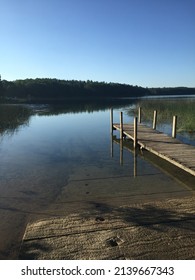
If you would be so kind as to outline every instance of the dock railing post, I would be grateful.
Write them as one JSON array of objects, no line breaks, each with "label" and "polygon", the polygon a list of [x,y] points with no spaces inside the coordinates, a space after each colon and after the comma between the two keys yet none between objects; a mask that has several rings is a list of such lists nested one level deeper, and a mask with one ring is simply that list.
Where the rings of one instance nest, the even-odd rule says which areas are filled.
[{"label": "dock railing post", "polygon": [[120,112],[120,139],[123,139],[123,112]]},{"label": "dock railing post", "polygon": [[113,108],[111,108],[110,111],[110,132],[112,136],[113,133]]},{"label": "dock railing post", "polygon": [[153,129],[155,130],[156,129],[157,119],[157,110],[154,110],[153,121]]},{"label": "dock railing post", "polygon": [[141,123],[141,107],[139,107],[138,112],[138,122]]},{"label": "dock railing post", "polygon": [[175,138],[176,138],[176,134],[177,120],[177,116],[175,116],[177,115],[173,116],[173,120],[172,131],[172,137]]},{"label": "dock railing post", "polygon": [[134,148],[138,147],[137,146],[137,117],[134,117]]}]

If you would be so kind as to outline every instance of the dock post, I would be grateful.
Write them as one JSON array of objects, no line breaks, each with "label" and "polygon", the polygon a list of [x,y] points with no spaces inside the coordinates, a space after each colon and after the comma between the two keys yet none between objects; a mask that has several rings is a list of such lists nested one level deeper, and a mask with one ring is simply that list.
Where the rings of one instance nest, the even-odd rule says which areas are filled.
[{"label": "dock post", "polygon": [[120,139],[123,139],[123,112],[120,112]]},{"label": "dock post", "polygon": [[137,117],[134,117],[134,148],[138,147],[137,146]]},{"label": "dock post", "polygon": [[177,115],[173,116],[173,120],[172,131],[172,138],[176,138],[176,132],[177,120],[177,116],[175,116]]},{"label": "dock post", "polygon": [[141,107],[139,107],[138,112],[138,122],[141,123]]},{"label": "dock post", "polygon": [[156,129],[157,119],[157,110],[154,110],[153,121],[153,129],[155,130]]},{"label": "dock post", "polygon": [[111,108],[110,111],[110,132],[112,136],[113,133],[113,108]]}]

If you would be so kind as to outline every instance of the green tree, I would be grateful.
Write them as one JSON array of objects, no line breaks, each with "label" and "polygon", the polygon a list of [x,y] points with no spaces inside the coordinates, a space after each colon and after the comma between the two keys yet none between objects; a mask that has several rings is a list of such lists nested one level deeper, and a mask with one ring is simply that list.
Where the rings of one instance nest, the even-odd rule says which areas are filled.
[{"label": "green tree", "polygon": [[1,78],[1,74],[0,76],[0,98],[3,98],[4,96],[4,89],[3,84]]}]

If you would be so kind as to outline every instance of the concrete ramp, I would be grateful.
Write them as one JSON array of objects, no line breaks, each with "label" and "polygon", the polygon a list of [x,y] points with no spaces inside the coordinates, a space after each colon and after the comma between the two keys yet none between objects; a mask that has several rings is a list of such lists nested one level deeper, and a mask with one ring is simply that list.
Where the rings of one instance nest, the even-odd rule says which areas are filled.
[{"label": "concrete ramp", "polygon": [[62,217],[51,218],[38,221],[28,224],[23,239],[20,254],[20,259],[49,259],[58,260],[62,259],[79,260],[97,259],[101,260],[128,259],[195,259],[195,196],[180,199],[176,199],[153,203],[136,204],[122,207],[114,208],[112,212],[107,213],[99,212],[91,214],[87,211]]}]

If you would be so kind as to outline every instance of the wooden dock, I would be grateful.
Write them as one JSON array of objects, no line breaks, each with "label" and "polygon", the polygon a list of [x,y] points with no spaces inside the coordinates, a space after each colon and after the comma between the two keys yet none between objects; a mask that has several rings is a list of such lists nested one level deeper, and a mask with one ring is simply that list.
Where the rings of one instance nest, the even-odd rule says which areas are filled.
[{"label": "wooden dock", "polygon": [[138,144],[141,149],[145,149],[161,158],[165,160],[184,170],[194,176],[195,176],[195,147],[181,142],[177,139],[169,136],[152,128],[146,126],[137,122],[137,118],[134,119],[134,124],[123,124],[123,118],[121,112],[120,119],[120,123],[113,123],[113,113],[111,110],[111,133],[114,130],[120,130],[120,138],[126,137],[132,139],[134,142],[134,148]]}]

